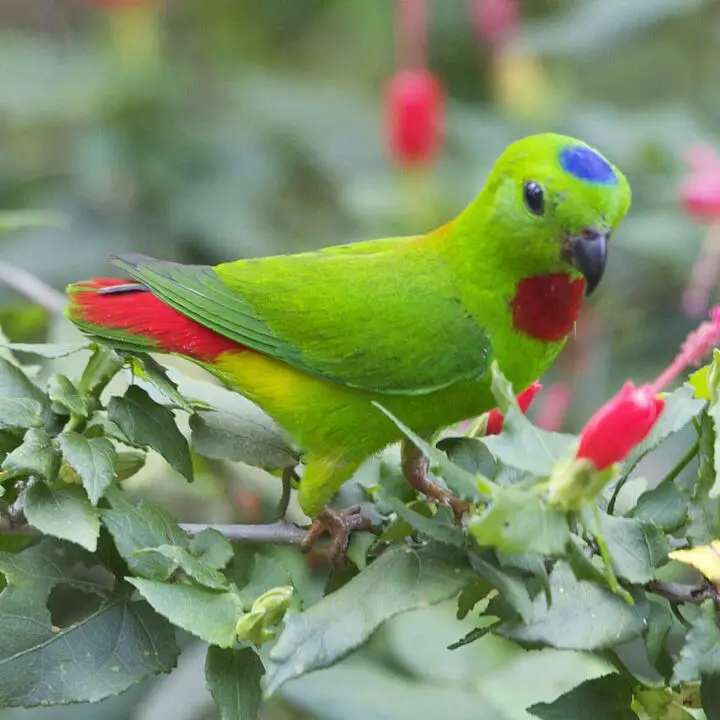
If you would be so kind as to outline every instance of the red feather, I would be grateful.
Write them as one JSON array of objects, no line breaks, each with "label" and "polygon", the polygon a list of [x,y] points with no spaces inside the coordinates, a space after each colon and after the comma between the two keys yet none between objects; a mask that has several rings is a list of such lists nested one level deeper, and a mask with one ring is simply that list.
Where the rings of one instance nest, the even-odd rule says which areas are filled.
[{"label": "red feather", "polygon": [[148,291],[132,291],[101,294],[94,291],[99,289],[129,284],[127,279],[96,278],[89,281],[75,284],[71,293],[72,301],[71,313],[79,320],[98,327],[124,331],[151,340],[159,352],[176,353],[201,361],[210,362],[224,352],[245,350],[245,347],[198,323],[170,307]]},{"label": "red feather", "polygon": [[571,281],[568,275],[563,273],[557,273],[544,276],[538,276],[527,278],[518,283],[515,296],[512,301],[513,323],[516,330],[520,330],[541,341],[556,342],[565,337],[572,329],[577,318],[586,282],[581,278]]}]

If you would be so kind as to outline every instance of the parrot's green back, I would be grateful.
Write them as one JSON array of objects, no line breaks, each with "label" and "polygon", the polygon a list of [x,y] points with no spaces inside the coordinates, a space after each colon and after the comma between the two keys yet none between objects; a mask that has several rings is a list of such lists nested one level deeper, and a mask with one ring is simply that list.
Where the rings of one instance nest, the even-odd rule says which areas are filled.
[{"label": "parrot's green back", "polygon": [[[558,353],[574,323],[584,285],[583,274],[575,267],[588,268],[587,247],[592,254],[622,219],[629,205],[629,189],[623,175],[585,145],[565,136],[543,135],[528,138],[510,147],[496,165],[482,193],[458,218],[432,233],[411,238],[385,239],[297,255],[244,260],[215,266],[184,266],[131,255],[116,260],[141,287],[105,294],[99,281],[71,286],[70,317],[87,333],[127,348],[175,352],[195,360],[267,411],[307,452],[308,466],[301,485],[300,500],[307,513],[315,514],[366,457],[399,438],[399,431],[373,403],[379,403],[423,435],[492,408],[488,368],[495,359],[519,392],[543,373]],[[542,187],[542,212],[535,198],[528,206],[528,182]],[[158,303],[130,317],[119,310],[150,301]]]}]

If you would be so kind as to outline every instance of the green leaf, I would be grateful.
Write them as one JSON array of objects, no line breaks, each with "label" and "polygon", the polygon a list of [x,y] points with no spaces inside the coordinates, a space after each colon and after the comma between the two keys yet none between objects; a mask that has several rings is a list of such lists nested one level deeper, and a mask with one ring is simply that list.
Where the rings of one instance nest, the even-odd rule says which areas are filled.
[{"label": "green leaf", "polygon": [[13,230],[28,228],[38,228],[43,227],[60,228],[67,227],[69,220],[67,216],[56,212],[36,210],[20,210],[16,211],[6,211],[0,212],[0,234]]},{"label": "green leaf", "polygon": [[190,553],[207,566],[219,570],[225,567],[232,557],[234,552],[231,544],[223,534],[212,528],[206,528],[192,537],[190,541],[189,548]]},{"label": "green leaf", "polygon": [[708,497],[712,500],[717,500],[720,495],[720,404],[715,404],[708,408],[707,413],[712,421],[714,429],[713,464],[714,472],[713,482],[708,491]]},{"label": "green leaf", "polygon": [[717,720],[720,716],[720,678],[717,673],[713,675],[707,674],[703,674],[701,682],[701,697],[702,707],[708,720]]},{"label": "green leaf", "polygon": [[436,444],[439,449],[446,453],[451,462],[470,473],[492,479],[497,471],[495,459],[483,442],[477,438],[455,437],[446,437]]},{"label": "green leaf", "polygon": [[543,720],[622,720],[638,720],[638,716],[631,708],[634,692],[639,683],[617,674],[610,674],[601,677],[588,680],[561,696],[552,703],[539,703],[528,708],[529,713]]},{"label": "green leaf", "polygon": [[557,463],[576,440],[575,436],[545,431],[533,426],[521,411],[513,406],[506,412],[502,434],[485,437],[482,441],[494,456],[505,465],[542,477],[548,477]]},{"label": "green leaf", "polygon": [[97,345],[94,350],[83,372],[78,385],[79,391],[84,395],[92,395],[97,397],[110,380],[118,373],[124,364],[124,360],[116,353],[105,346]]},{"label": "green leaf", "polygon": [[436,514],[432,517],[428,518],[414,511],[403,503],[398,498],[388,497],[386,501],[393,512],[408,523],[414,530],[430,538],[451,546],[462,547],[465,542],[465,537],[455,522],[451,508],[441,507],[437,508]]},{"label": "green leaf", "polygon": [[658,446],[666,439],[688,425],[700,412],[705,404],[704,400],[696,399],[692,388],[689,384],[686,384],[666,397],[665,407],[659,419],[645,440],[634,449],[624,463],[624,472],[631,473],[643,457]]},{"label": "green leaf", "polygon": [[631,606],[624,600],[606,588],[590,582],[576,580],[571,570],[563,561],[555,566],[550,578],[553,605],[548,606],[545,596],[541,594],[533,599],[531,615],[525,625],[505,622],[498,630],[499,634],[525,645],[547,645],[560,649],[589,650],[599,650],[615,646],[640,636],[645,628],[644,611],[646,604],[641,602]]},{"label": "green leaf", "polygon": [[236,553],[225,574],[240,588],[239,595],[245,610],[249,610],[257,597],[276,587],[291,584],[292,578],[289,569],[277,558],[260,552],[244,553]]},{"label": "green leaf", "polygon": [[15,475],[31,474],[39,476],[49,481],[53,481],[56,477],[60,466],[60,456],[50,437],[44,430],[37,428],[30,428],[26,432],[21,445],[7,455],[2,464],[2,469],[9,471]]},{"label": "green leaf", "polygon": [[698,452],[699,462],[697,480],[693,489],[689,506],[690,522],[687,533],[692,545],[701,545],[708,544],[720,536],[720,498],[709,499],[709,491],[716,481],[714,450],[716,438],[715,426],[708,413],[703,413],[700,420],[699,448]]},{"label": "green leaf", "polygon": [[268,470],[273,470],[294,467],[299,461],[299,457],[289,444],[285,437],[274,424],[266,422],[267,417],[259,411],[248,416],[242,416],[235,413],[214,410],[206,411],[200,410],[190,418],[190,422],[192,443],[198,453],[208,458],[238,461]]},{"label": "green leaf", "polygon": [[634,519],[616,517],[605,514],[601,516],[602,533],[611,556],[613,568],[618,576],[636,584],[648,583],[655,576],[654,569],[666,561],[669,547],[663,531],[652,525],[645,525]]},{"label": "green leaf", "polygon": [[117,454],[111,442],[105,438],[94,438],[90,439],[69,430],[60,434],[57,439],[64,458],[69,465],[75,470],[82,480],[85,489],[92,504],[96,505],[115,476],[115,465]]},{"label": "green leaf", "polygon": [[128,352],[121,353],[131,359],[130,366],[133,374],[148,383],[167,401],[173,406],[192,414],[194,411],[192,405],[181,395],[175,382],[171,380],[166,369],[151,356],[146,354],[141,355]]},{"label": "green leaf", "polygon": [[76,486],[52,487],[43,482],[35,482],[26,493],[24,508],[28,523],[43,533],[74,542],[91,551],[95,551],[100,528],[98,512],[89,502],[82,490]]},{"label": "green leaf", "polygon": [[111,509],[100,509],[100,516],[103,524],[112,536],[118,551],[127,563],[131,572],[146,578],[164,580],[168,579],[174,570],[173,562],[160,555],[154,554],[135,555],[135,551],[169,544],[187,548],[189,541],[188,536],[177,524],[173,517],[164,510],[145,501],[134,506],[120,489],[113,486],[105,494],[111,505]]},{"label": "green leaf", "polygon": [[188,443],[178,429],[171,411],[152,401],[147,393],[137,386],[130,386],[123,398],[113,397],[108,404],[108,418],[117,424],[133,445],[144,447],[151,447],[169,462],[171,466],[190,481],[193,481],[193,468]]},{"label": "green leaf", "polygon": [[673,482],[663,482],[654,488],[643,493],[639,498],[633,512],[634,518],[643,523],[650,523],[667,532],[671,532],[680,528],[689,520],[689,496]]},{"label": "green leaf", "polygon": [[644,637],[647,657],[650,664],[668,680],[672,672],[673,660],[666,648],[665,643],[672,629],[678,626],[678,621],[673,614],[666,600],[653,598],[650,605],[647,628]]},{"label": "green leaf", "polygon": [[49,359],[57,359],[66,357],[91,347],[92,343],[87,341],[83,342],[53,343],[9,343],[4,346],[13,351],[37,356]]},{"label": "green leaf", "polygon": [[229,649],[234,643],[236,638],[235,627],[243,611],[242,603],[236,591],[218,592],[196,586],[181,584],[174,584],[141,578],[127,577],[127,581],[136,587],[143,596],[157,612],[169,619],[171,623],[195,635],[208,643]]},{"label": "green leaf", "polygon": [[360,570],[364,569],[367,564],[367,555],[369,550],[376,543],[377,538],[373,533],[366,531],[359,531],[352,534],[348,545],[347,554],[348,559]]},{"label": "green leaf", "polygon": [[146,453],[134,450],[127,450],[117,451],[116,449],[115,476],[118,482],[133,476],[144,467],[146,460]]},{"label": "green leaf", "polygon": [[389,550],[341,588],[303,613],[289,611],[285,617],[283,631],[270,653],[266,692],[272,693],[288,680],[332,664],[365,641],[381,623],[397,614],[436,603],[453,596],[458,592],[464,581],[462,568],[455,565],[456,559],[436,555],[430,546],[416,551],[408,548],[395,547]]},{"label": "green leaf", "polygon": [[481,577],[474,578],[463,586],[458,597],[458,603],[456,616],[458,620],[463,620],[473,609],[477,604],[486,599],[487,595],[492,591],[493,585]]},{"label": "green leaf", "polygon": [[70,413],[84,418],[88,416],[89,412],[89,408],[85,399],[80,393],[73,383],[66,376],[59,374],[55,374],[50,377],[48,381],[47,392],[51,401],[70,411]]},{"label": "green leaf", "polygon": [[262,661],[252,648],[234,649],[223,649],[212,646],[208,648],[205,667],[205,674],[208,688],[217,707],[221,720],[256,720],[262,701],[261,679],[265,671]]},{"label": "green leaf", "polygon": [[30,380],[20,368],[13,364],[4,357],[0,357],[0,397],[25,398],[39,402],[44,408],[48,406],[48,399],[44,393]]},{"label": "green leaf", "polygon": [[[175,664],[179,651],[175,639],[175,629],[144,602],[131,602],[129,596],[116,593],[112,575],[79,547],[48,538],[18,554],[0,553],[0,572],[5,575],[9,586],[0,594],[0,701],[3,706],[33,706],[97,701],[120,693],[149,676],[169,672]],[[68,585],[99,598],[100,604],[91,612],[55,627],[47,606],[51,591],[59,584]]]},{"label": "green leaf", "polygon": [[525,622],[529,621],[533,615],[533,602],[530,597],[528,590],[524,582],[496,565],[476,555],[471,555],[470,558],[473,569],[493,587],[497,589],[504,600]]},{"label": "green leaf", "polygon": [[643,720],[692,720],[696,717],[685,710],[683,706],[688,696],[681,692],[674,692],[668,687],[645,688],[641,687],[636,690],[633,707],[637,710],[641,711]]},{"label": "green leaf", "polygon": [[24,430],[30,427],[41,427],[44,423],[44,406],[39,402],[32,399],[19,397],[15,398],[9,397],[2,397],[0,400],[0,428],[9,429],[20,429]]},{"label": "green leaf", "polygon": [[155,548],[149,548],[137,551],[136,554],[157,553],[172,561],[176,569],[181,569],[186,575],[194,580],[199,584],[210,589],[223,590],[227,589],[229,585],[228,581],[223,574],[207,565],[183,548],[173,545],[162,545]]},{"label": "green leaf", "polygon": [[566,517],[558,508],[548,506],[531,490],[509,487],[497,487],[493,492],[493,500],[487,508],[482,508],[469,521],[468,532],[475,537],[479,545],[498,549],[510,553],[535,553],[543,555],[559,555],[564,553],[570,535]]},{"label": "green leaf", "polygon": [[471,630],[459,640],[451,644],[446,648],[449,650],[455,650],[459,648],[472,643],[484,637],[493,631],[497,622],[495,621],[489,620],[488,624],[481,627],[477,627]]},{"label": "green leaf", "polygon": [[680,657],[675,666],[671,684],[700,681],[702,675],[720,675],[720,630],[717,624],[717,609],[714,601],[710,599],[703,602],[696,617],[692,622],[680,652]]}]

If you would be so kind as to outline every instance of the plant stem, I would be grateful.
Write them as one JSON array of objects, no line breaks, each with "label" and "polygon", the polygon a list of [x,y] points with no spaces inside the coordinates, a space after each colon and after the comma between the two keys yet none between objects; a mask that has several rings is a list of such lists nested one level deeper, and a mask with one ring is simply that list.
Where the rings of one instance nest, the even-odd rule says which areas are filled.
[{"label": "plant stem", "polygon": [[652,581],[644,585],[645,590],[661,596],[669,600],[673,603],[687,603],[698,604],[709,598],[717,596],[717,592],[713,586],[709,583],[702,585],[689,585],[666,581]]},{"label": "plant stem", "polygon": [[249,524],[208,524],[180,523],[180,527],[190,534],[194,535],[208,528],[212,528],[225,536],[228,540],[252,543],[268,543],[286,545],[298,545],[302,541],[306,534],[305,530],[285,521],[279,521],[274,523],[247,525]]},{"label": "plant stem", "polygon": [[277,513],[279,520],[284,520],[290,502],[292,486],[292,481],[296,476],[294,468],[284,468],[282,475],[282,495],[278,505]]},{"label": "plant stem", "polygon": [[37,303],[55,315],[62,315],[67,302],[65,296],[35,276],[23,269],[5,262],[0,262],[0,283],[7,285],[25,297]]}]

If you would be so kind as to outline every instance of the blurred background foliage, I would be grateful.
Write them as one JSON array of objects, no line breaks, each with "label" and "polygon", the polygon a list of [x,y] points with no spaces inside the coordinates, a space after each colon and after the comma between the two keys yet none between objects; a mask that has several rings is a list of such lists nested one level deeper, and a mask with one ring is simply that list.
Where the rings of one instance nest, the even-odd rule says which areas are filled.
[{"label": "blurred background foliage", "polygon": [[[573,430],[628,377],[645,381],[667,364],[696,320],[683,313],[681,299],[708,228],[683,212],[678,192],[687,148],[702,141],[720,148],[720,88],[716,60],[720,55],[720,3],[707,0],[530,0],[520,3],[444,0],[429,3],[427,64],[447,92],[445,134],[437,160],[418,170],[393,162],[386,146],[384,87],[398,69],[396,5],[390,0],[205,0],[133,0],[0,0],[0,211],[33,210],[61,213],[63,223],[0,235],[0,261],[29,271],[56,288],[81,277],[114,273],[105,258],[112,252],[133,250],[184,262],[214,263],[240,257],[299,251],[372,237],[421,232],[447,220],[473,198],[495,158],[509,142],[531,132],[554,130],[578,136],[602,151],[629,176],[634,196],[631,213],[613,240],[608,273],[547,383],[567,382],[573,397],[565,427]],[[265,711],[265,718],[436,718],[449,711],[457,718],[527,718],[524,706],[549,699],[605,668],[599,661],[574,653],[526,653],[492,636],[452,653],[444,647],[462,635],[450,603],[392,621],[363,649],[338,666],[290,683]],[[190,488],[158,463],[144,472],[132,489],[165,505],[184,521],[258,521],[272,510],[280,485],[235,464],[199,462],[200,480]],[[0,712],[2,720],[81,718],[202,720],[215,717],[203,685],[201,650],[184,654],[180,670],[95,707]],[[66,324],[6,288],[0,290],[0,323],[14,340],[65,339],[74,331]],[[310,582],[322,583],[324,569],[312,559],[305,571]],[[672,459],[658,456],[646,468],[650,478]]]}]

